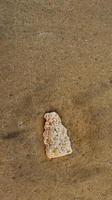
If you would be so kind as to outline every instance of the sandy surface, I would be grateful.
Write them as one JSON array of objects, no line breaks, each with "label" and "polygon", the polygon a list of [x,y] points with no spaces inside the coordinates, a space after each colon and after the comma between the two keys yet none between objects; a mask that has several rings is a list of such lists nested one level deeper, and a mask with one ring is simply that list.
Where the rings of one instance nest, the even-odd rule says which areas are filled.
[{"label": "sandy surface", "polygon": [[[82,1],[80,0],[15,0],[1,0],[0,3],[0,200],[112,200],[112,0],[105,1],[91,0]],[[42,136],[44,123],[43,116],[46,111],[57,111],[62,118],[63,123],[68,129],[72,144],[73,153],[69,156],[49,161],[45,155]]]}]

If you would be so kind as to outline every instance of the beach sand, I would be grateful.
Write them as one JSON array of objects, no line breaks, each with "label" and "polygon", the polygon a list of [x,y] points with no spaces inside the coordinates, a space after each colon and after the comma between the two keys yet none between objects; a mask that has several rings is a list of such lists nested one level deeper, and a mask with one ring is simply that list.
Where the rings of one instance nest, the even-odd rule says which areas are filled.
[{"label": "beach sand", "polygon": [[[72,0],[56,0],[48,1],[40,0],[7,0],[5,1],[1,0],[0,3],[0,199],[3,200],[112,200],[112,0],[103,1],[89,0],[84,1]],[[44,113],[50,111],[56,111],[60,116],[64,125],[68,130],[68,134],[71,140],[73,152],[71,155],[56,159],[48,160],[46,156],[43,141]]]}]

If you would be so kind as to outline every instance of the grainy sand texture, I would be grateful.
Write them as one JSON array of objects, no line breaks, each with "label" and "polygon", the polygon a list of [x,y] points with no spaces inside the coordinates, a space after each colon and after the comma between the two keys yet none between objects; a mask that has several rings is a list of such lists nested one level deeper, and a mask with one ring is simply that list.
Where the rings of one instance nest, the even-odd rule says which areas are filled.
[{"label": "grainy sand texture", "polygon": [[[0,3],[0,200],[112,200],[112,0],[66,0],[1,0]],[[71,140],[73,152],[71,155],[51,160],[46,158],[43,140],[44,121],[43,117],[45,112],[56,111],[62,119],[63,123],[68,130],[68,134]]]}]

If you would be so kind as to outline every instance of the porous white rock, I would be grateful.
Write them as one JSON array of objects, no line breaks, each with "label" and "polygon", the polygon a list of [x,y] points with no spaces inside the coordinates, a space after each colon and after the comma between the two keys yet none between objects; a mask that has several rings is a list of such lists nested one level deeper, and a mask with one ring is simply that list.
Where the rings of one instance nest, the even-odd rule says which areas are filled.
[{"label": "porous white rock", "polygon": [[64,156],[72,153],[72,150],[70,140],[67,134],[67,129],[62,125],[61,120],[59,116],[56,112],[49,112],[44,115],[45,120],[46,120],[44,128],[45,129],[43,134],[45,147],[47,157],[51,159],[52,158],[54,158]]}]

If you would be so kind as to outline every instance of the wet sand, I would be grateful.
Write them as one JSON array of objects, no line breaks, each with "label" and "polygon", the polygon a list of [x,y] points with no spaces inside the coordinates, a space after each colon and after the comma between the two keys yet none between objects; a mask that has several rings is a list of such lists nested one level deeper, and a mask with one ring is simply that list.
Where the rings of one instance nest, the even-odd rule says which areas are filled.
[{"label": "wet sand", "polygon": [[[0,181],[0,199],[3,200],[112,200],[112,0],[102,1],[88,0],[84,1],[68,0],[69,1],[59,0],[48,1],[40,0],[9,0],[4,1],[0,0],[0,80]],[[58,112],[62,119],[63,124],[68,128],[68,133],[71,139],[73,151],[71,155],[52,160],[48,160],[45,155],[42,135],[44,123],[43,117],[44,113],[50,111],[54,111]]]}]

